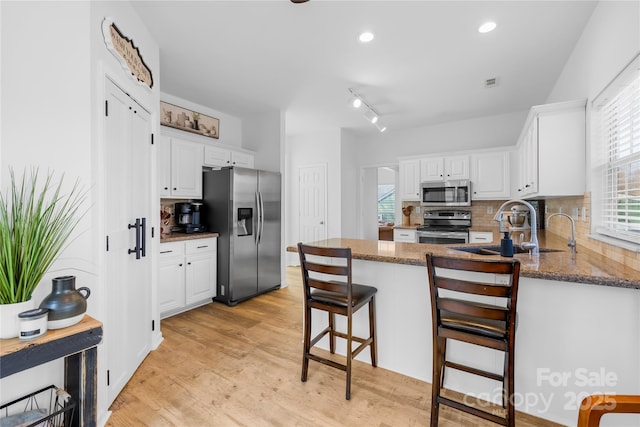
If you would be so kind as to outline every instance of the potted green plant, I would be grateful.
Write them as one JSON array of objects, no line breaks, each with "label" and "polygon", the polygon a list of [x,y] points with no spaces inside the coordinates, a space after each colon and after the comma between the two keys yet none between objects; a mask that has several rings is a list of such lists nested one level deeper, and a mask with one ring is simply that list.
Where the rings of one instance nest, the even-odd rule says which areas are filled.
[{"label": "potted green plant", "polygon": [[[35,303],[31,299],[33,292],[48,269],[62,249],[81,217],[79,210],[85,196],[77,181],[68,194],[63,194],[63,176],[56,185],[52,172],[48,173],[45,179],[41,179],[38,169],[31,169],[30,172],[25,171],[20,181],[16,180],[13,170],[10,170],[10,184],[7,195],[0,194],[0,338],[11,338],[18,335],[17,313],[34,307]],[[9,318],[3,318],[2,310]]]}]

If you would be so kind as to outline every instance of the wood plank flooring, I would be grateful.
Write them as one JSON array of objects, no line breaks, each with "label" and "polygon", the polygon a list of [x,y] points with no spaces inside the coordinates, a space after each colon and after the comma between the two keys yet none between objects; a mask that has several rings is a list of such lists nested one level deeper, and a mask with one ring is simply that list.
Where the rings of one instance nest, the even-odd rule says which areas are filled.
[{"label": "wood plank flooring", "polygon": [[[311,361],[307,383],[300,382],[302,322],[302,290],[299,268],[289,267],[287,271],[288,288],[278,290],[231,307],[215,303],[163,320],[161,324],[164,340],[158,349],[151,352],[112,405],[107,427],[147,426],[178,426],[191,427],[224,426],[380,426],[428,426],[430,409],[430,384],[359,362],[354,362],[351,401],[344,400],[345,372]],[[440,411],[440,427],[495,425],[443,406]],[[518,427],[552,427],[556,424],[518,413],[515,420]]]}]

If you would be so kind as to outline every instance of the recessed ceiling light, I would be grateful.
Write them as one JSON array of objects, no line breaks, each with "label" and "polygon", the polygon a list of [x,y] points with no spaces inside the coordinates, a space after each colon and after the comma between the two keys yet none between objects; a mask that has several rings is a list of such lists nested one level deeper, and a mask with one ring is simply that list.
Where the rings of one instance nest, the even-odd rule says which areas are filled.
[{"label": "recessed ceiling light", "polygon": [[481,33],[487,33],[495,29],[496,27],[496,23],[494,22],[484,22],[478,29],[478,31]]},{"label": "recessed ceiling light", "polygon": [[374,34],[370,32],[367,31],[360,34],[359,39],[361,42],[366,43],[367,43],[373,40],[374,38]]}]

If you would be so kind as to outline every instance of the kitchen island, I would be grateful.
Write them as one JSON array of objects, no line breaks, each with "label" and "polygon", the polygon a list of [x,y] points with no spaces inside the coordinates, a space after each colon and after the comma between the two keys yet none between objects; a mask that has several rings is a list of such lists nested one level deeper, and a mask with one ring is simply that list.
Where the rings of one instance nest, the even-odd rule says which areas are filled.
[{"label": "kitchen island", "polygon": [[[516,256],[521,262],[516,341],[516,410],[568,425],[575,425],[580,401],[585,395],[596,393],[640,394],[640,272],[590,252],[578,246],[578,253],[572,257],[566,245],[566,239],[542,233],[539,237],[542,248],[558,250],[562,252],[542,252],[538,258],[523,253]],[[432,364],[431,309],[425,256],[426,252],[462,258],[496,259],[500,255],[480,255],[453,249],[480,245],[435,245],[344,239],[329,239],[309,244],[353,248],[353,281],[378,287],[377,302],[378,366],[429,382]],[[487,400],[498,401],[500,395],[497,382],[448,370],[445,376],[445,387]],[[451,359],[474,364],[480,368],[499,372],[502,362],[502,353],[454,342],[449,347]],[[366,334],[367,318],[361,313],[355,313],[354,333]],[[321,330],[327,317],[314,312],[314,329]],[[621,425],[639,425],[637,418],[620,417]],[[362,352],[358,359],[368,362],[368,352]],[[337,352],[344,354],[345,348],[339,339]],[[320,344],[328,349],[326,340]]]}]

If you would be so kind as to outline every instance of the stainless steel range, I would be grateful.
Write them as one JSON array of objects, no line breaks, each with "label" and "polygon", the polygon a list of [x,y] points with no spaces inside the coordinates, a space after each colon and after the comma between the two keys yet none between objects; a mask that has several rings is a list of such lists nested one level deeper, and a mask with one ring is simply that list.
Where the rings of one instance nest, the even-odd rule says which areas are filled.
[{"label": "stainless steel range", "polygon": [[465,210],[433,210],[425,211],[423,215],[423,225],[417,228],[418,243],[441,244],[453,244],[468,243],[469,237],[469,230],[471,226],[471,211]]}]

